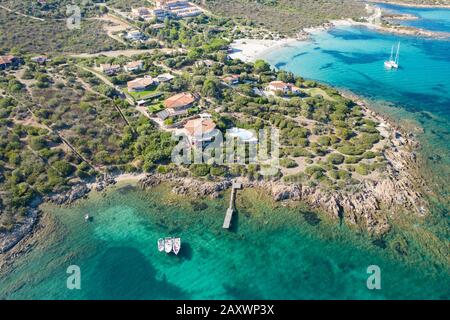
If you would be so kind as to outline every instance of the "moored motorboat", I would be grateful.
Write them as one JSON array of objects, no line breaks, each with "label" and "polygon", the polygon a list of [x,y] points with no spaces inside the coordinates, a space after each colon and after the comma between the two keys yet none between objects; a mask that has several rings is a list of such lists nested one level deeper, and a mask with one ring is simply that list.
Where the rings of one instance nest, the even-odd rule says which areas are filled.
[{"label": "moored motorboat", "polygon": [[170,237],[166,237],[164,241],[165,248],[165,252],[168,253],[170,253],[172,251],[173,243],[173,239]]},{"label": "moored motorboat", "polygon": [[86,222],[90,221],[91,219],[90,215],[89,214],[85,214],[84,218]]},{"label": "moored motorboat", "polygon": [[179,238],[173,238],[173,252],[177,255],[180,250],[181,246],[181,239]]},{"label": "moored motorboat", "polygon": [[158,250],[161,252],[165,250],[165,240],[163,238],[159,238],[161,239],[158,239]]}]

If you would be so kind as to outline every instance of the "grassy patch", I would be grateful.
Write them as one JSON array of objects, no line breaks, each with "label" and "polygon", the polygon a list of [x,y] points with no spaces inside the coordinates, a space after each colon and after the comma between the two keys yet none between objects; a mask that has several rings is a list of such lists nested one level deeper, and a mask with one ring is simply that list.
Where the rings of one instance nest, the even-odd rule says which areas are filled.
[{"label": "grassy patch", "polygon": [[134,91],[129,92],[127,88],[124,88],[124,92],[128,93],[130,95],[137,101],[143,99],[144,97],[153,95],[157,93],[158,93],[157,88],[156,86],[155,86],[143,91],[134,92]]}]

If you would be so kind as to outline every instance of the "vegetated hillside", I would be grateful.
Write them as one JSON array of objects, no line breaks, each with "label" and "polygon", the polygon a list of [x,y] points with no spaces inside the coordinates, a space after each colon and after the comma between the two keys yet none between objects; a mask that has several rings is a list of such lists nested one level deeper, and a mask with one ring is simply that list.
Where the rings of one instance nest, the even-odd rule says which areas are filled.
[{"label": "vegetated hillside", "polygon": [[81,29],[69,29],[66,24],[65,20],[46,19],[45,21],[40,21],[25,17],[22,17],[4,10],[0,9],[0,47],[0,51],[7,52],[14,48],[30,53],[43,53],[86,52],[90,53],[108,50],[121,49],[123,45],[108,37],[102,26],[102,22],[90,20],[82,20]]},{"label": "vegetated hillside", "polygon": [[78,0],[48,0],[41,4],[36,0],[23,0],[19,1],[15,0],[0,0],[0,5],[17,12],[27,15],[40,18],[65,19],[67,16],[68,5],[75,5],[79,7],[82,15],[84,17],[92,16],[99,9],[94,3],[94,1]]},{"label": "vegetated hillside", "polygon": [[151,5],[151,1],[143,0],[107,0],[109,1],[105,1],[107,5],[113,8],[124,11],[129,11],[133,8],[147,6],[147,7]]},{"label": "vegetated hillside", "polygon": [[266,28],[270,30],[284,34],[291,35],[295,34],[303,28],[320,25],[329,20],[345,18],[359,18],[367,14],[364,2],[356,0],[234,0],[230,1],[214,0],[195,0],[194,2],[202,5],[214,13],[220,15],[247,20],[247,23]]}]

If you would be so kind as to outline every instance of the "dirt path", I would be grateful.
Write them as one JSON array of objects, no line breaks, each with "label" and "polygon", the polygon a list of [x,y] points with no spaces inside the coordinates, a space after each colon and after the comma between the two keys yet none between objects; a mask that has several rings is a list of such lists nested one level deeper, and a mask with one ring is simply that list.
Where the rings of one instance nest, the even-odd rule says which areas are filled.
[{"label": "dirt path", "polygon": [[124,31],[130,28],[133,28],[133,26],[118,18],[110,14],[107,14],[100,17],[90,18],[92,20],[97,20],[105,22],[111,23],[114,25],[105,24],[104,23],[103,28],[109,37],[127,46],[128,46],[128,43],[118,36],[114,34],[118,32]]},{"label": "dirt path", "polygon": [[45,21],[45,19],[32,16],[24,14],[20,12],[14,11],[2,5],[0,5],[0,9],[1,8],[11,13],[12,13],[28,18],[39,21]]},{"label": "dirt path", "polygon": [[122,50],[108,51],[104,51],[96,53],[91,53],[93,54],[88,53],[74,54],[70,55],[70,57],[79,58],[89,58],[101,56],[114,57],[123,56],[130,57],[134,55],[149,53],[153,53],[157,50],[168,53],[170,53],[175,50],[174,49],[162,48],[158,49],[128,49]]}]

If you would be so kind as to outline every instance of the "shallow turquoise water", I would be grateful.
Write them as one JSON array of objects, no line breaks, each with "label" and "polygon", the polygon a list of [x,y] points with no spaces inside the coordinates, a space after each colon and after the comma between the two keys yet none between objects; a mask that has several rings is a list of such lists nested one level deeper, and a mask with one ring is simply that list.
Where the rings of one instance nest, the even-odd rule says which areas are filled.
[{"label": "shallow turquoise water", "polygon": [[389,4],[378,4],[376,5],[390,12],[397,13],[412,14],[420,19],[414,20],[401,20],[396,22],[406,26],[415,27],[433,31],[444,32],[449,32],[450,28],[450,17],[449,10],[436,8],[422,8],[408,7]]},{"label": "shallow turquoise water", "polygon": [[[425,268],[414,269],[428,263],[428,255],[418,255],[413,264],[390,258],[385,249],[373,246],[368,240],[336,224],[325,227],[320,219],[307,219],[299,210],[285,209],[272,209],[255,200],[240,209],[234,231],[222,231],[221,225],[226,206],[226,199],[202,202],[204,208],[194,210],[191,205],[169,205],[160,203],[164,195],[157,190],[145,192],[129,187],[108,192],[108,196],[81,201],[76,207],[65,209],[54,208],[50,210],[58,228],[26,257],[21,258],[8,276],[0,279],[0,298],[51,299],[279,299],[370,299],[426,298],[449,299],[450,293],[447,284],[449,277],[448,271],[436,269],[430,264]],[[183,241],[181,256],[170,256],[157,252],[156,239],[168,235],[180,235]],[[367,270],[368,265],[377,265],[381,267],[382,291],[371,291],[366,288]],[[66,267],[77,264],[81,269],[81,290],[66,289]],[[88,210],[94,218],[92,223],[84,223],[83,216]]]}]

